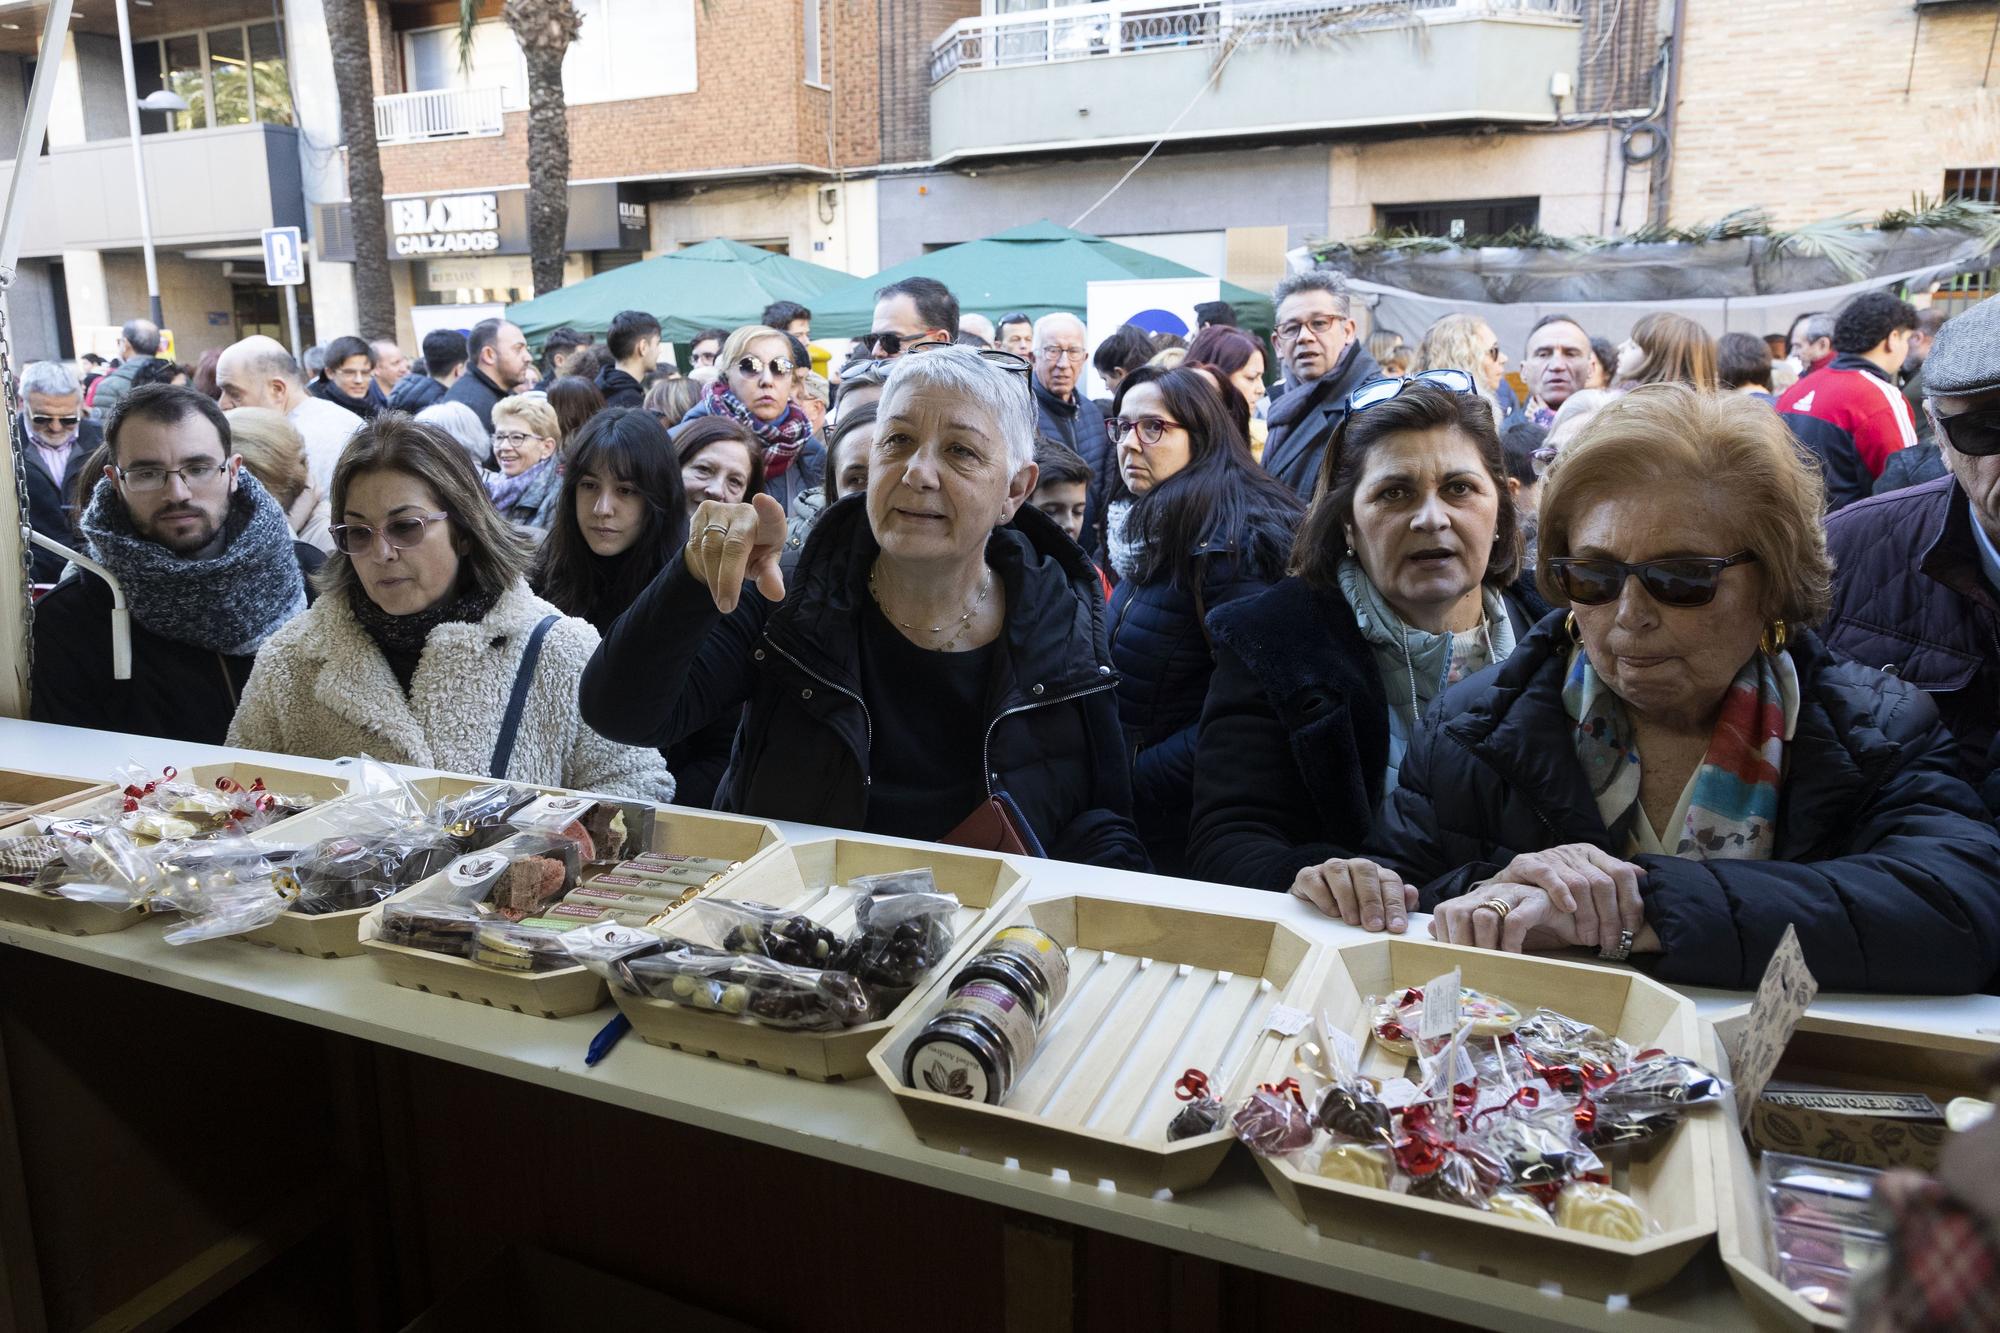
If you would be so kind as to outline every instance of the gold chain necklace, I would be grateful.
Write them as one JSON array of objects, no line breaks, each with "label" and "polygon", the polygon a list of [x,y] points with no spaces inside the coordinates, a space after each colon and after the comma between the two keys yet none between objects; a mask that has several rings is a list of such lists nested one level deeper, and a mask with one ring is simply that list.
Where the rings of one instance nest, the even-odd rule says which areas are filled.
[{"label": "gold chain necklace", "polygon": [[[988,568],[978,596],[959,618],[957,627],[946,640],[936,646],[933,651],[950,651],[970,627],[971,620],[984,604],[990,591],[993,573]],[[903,631],[922,632],[916,625],[895,619],[884,602],[878,588],[875,569],[871,566],[868,579],[868,585],[871,596],[879,608]],[[945,625],[930,626],[927,632],[932,635],[945,633]]]}]

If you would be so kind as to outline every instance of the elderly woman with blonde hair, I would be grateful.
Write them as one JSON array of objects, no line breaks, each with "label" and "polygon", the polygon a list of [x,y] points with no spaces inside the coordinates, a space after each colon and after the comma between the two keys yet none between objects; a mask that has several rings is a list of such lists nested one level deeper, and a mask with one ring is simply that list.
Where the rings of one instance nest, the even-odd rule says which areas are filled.
[{"label": "elderly woman with blonde hair", "polygon": [[545,393],[533,390],[502,399],[492,408],[494,458],[500,470],[485,477],[486,489],[500,515],[537,541],[545,536],[554,520],[561,496],[562,482],[559,463],[562,439],[560,419]]},{"label": "elderly woman with blonde hair", "polygon": [[270,409],[245,407],[228,411],[232,445],[248,468],[283,509],[296,539],[329,553],[333,550],[328,497],[312,487],[304,456],[303,438],[283,414]]},{"label": "elderly woman with blonde hair", "polygon": [[1392,893],[1416,885],[1440,940],[1512,951],[1587,946],[1610,958],[1651,954],[1654,974],[1674,984],[1753,988],[1787,927],[1796,927],[1808,966],[1827,990],[1966,993],[1990,988],[2000,959],[2000,836],[1955,768],[1954,743],[1922,691],[1876,669],[1837,658],[1810,629],[1827,613],[1831,567],[1821,522],[1822,481],[1762,403],[1654,384],[1606,405],[1551,470],[1543,499],[1538,584],[1558,606],[1506,661],[1447,691],[1428,715],[1368,847]]}]

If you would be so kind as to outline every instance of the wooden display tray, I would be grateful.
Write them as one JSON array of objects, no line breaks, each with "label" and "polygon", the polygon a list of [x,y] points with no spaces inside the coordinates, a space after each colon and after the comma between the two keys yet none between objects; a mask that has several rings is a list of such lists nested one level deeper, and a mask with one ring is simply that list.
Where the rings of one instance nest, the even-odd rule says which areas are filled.
[{"label": "wooden display tray", "polygon": [[[1961,1095],[1985,1099],[1991,1093],[1982,1072],[2000,1052],[2000,1042],[1810,1014],[1799,1021],[1775,1077],[1857,1089],[1923,1092],[1942,1106]],[[1774,1271],[1756,1165],[1745,1142],[1732,1097],[1726,1107],[1727,1135],[1715,1162],[1719,1249],[1733,1284],[1760,1327],[1792,1333],[1846,1328],[1846,1316],[1819,1310],[1791,1292]],[[1725,1078],[1729,1073],[1728,1047],[1748,1024],[1747,1005],[1704,1025],[1708,1056]]]},{"label": "wooden display tray", "polygon": [[[1653,1160],[1615,1171],[1613,1184],[1640,1203],[1657,1229],[1640,1241],[1628,1242],[1497,1216],[1482,1211],[1319,1177],[1283,1159],[1256,1159],[1289,1210],[1327,1235],[1512,1282],[1560,1287],[1563,1293],[1597,1299],[1646,1293],[1670,1281],[1705,1245],[1717,1227],[1714,1166],[1727,1127],[1718,1113],[1691,1113]],[[1543,1005],[1612,1033],[1638,1049],[1657,1048],[1699,1060],[1704,1052],[1693,1002],[1635,972],[1400,938],[1383,938],[1331,951],[1318,1004],[1332,1027],[1353,1034],[1362,1052],[1362,1074],[1380,1079],[1402,1075],[1411,1062],[1373,1043],[1369,998],[1424,984],[1457,966],[1464,985],[1507,1001],[1527,1015]],[[1264,1081],[1287,1076],[1302,1033],[1259,1073]]]},{"label": "wooden display tray", "polygon": [[[696,899],[754,900],[790,912],[802,912],[842,936],[853,927],[855,893],[835,890],[853,877],[916,868],[930,868],[940,890],[957,895],[963,907],[954,919],[955,944],[935,975],[948,975],[975,941],[985,937],[990,916],[1010,909],[1027,881],[1018,866],[998,856],[954,850],[898,847],[843,837],[788,847],[734,874]],[[837,1081],[870,1076],[869,1052],[923,994],[921,985],[885,1019],[834,1032],[790,1031],[766,1026],[749,1017],[732,1017],[616,990],[612,995],[637,1034],[649,1042],[818,1081]]]},{"label": "wooden display tray", "polygon": [[[558,1018],[594,1011],[609,1000],[605,979],[580,965],[534,973],[518,973],[460,958],[379,940],[382,906],[364,911],[359,928],[359,942],[396,985],[545,1018]],[[783,843],[782,835],[771,823],[735,816],[657,807],[649,850],[721,857],[744,862],[730,877],[746,874]],[[419,895],[436,885],[442,876],[434,876],[396,895],[397,900]]]},{"label": "wooden display tray", "polygon": [[1317,992],[1324,951],[1281,923],[1144,904],[1074,896],[1026,904],[998,916],[988,935],[1006,926],[1033,923],[1070,950],[1069,995],[1049,1017],[1036,1051],[1002,1106],[965,1101],[904,1085],[902,1064],[909,1043],[948,996],[949,976],[941,977],[911,1005],[869,1059],[921,1139],[933,1147],[1096,1183],[1109,1181],[1125,1193],[1185,1192],[1206,1183],[1230,1150],[1234,1135],[1224,1130],[1170,1144],[1165,1131],[1180,1106],[1172,1085],[1190,1067],[1209,1072],[1226,1104],[1254,1084],[1282,1039],[1264,1027],[1274,1003],[1297,1006]]},{"label": "wooden display tray", "polygon": [[[76,936],[110,933],[129,928],[150,914],[139,908],[116,909],[100,904],[81,902],[15,885],[0,884],[0,920]],[[344,780],[247,762],[195,766],[183,775],[193,785],[212,790],[217,780],[226,777],[248,787],[261,776],[269,789],[282,794],[304,794],[328,801],[345,791]],[[78,788],[72,799],[47,801],[37,813],[76,815],[97,812],[107,800],[116,799],[116,784],[54,779],[73,783]]]},{"label": "wooden display tray", "polygon": [[46,813],[98,797],[112,790],[114,785],[107,781],[95,781],[45,774],[27,770],[0,768],[0,802],[21,804],[23,808],[0,814],[0,827],[9,828],[26,823],[35,815]]}]

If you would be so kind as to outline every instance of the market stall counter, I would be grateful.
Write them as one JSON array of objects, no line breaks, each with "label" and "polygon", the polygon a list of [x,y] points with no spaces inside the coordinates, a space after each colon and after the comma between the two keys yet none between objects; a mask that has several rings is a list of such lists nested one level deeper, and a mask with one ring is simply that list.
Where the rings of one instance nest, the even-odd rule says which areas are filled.
[{"label": "market stall counter", "polygon": [[[1324,1232],[1294,1217],[1242,1150],[1187,1194],[1137,1191],[1089,1173],[927,1145],[877,1078],[823,1083],[629,1038],[589,1064],[612,1009],[551,1019],[397,987],[369,957],[312,958],[223,938],[172,946],[152,919],[120,932],[80,937],[0,922],[0,1326],[26,1329],[165,1325],[206,1305],[209,1327],[255,1327],[282,1312],[290,1327],[398,1327],[508,1252],[550,1251],[753,1327],[1038,1329],[1239,1326],[1338,1315],[1354,1326],[1720,1330],[1755,1327],[1712,1244],[1654,1291],[1587,1298],[1566,1291],[1559,1270],[1525,1283]],[[1279,894],[1024,859],[1025,902],[1083,897],[1275,923],[1311,944],[1338,949],[1371,939]],[[102,783],[127,762],[154,768],[251,761],[340,778],[342,765],[0,719],[0,765]],[[1822,997],[1815,1013],[1971,1035],[2000,1030],[2000,999]],[[779,824],[789,846],[851,834]],[[1695,993],[1704,1016],[1741,1004],[1743,995]]]}]

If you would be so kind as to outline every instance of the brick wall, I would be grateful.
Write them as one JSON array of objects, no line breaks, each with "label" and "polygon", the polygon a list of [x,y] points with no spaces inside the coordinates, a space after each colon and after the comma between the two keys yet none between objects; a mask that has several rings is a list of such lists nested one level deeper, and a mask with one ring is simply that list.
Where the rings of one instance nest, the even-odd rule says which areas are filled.
[{"label": "brick wall", "polygon": [[952,22],[980,14],[980,0],[880,0],[881,153],[883,162],[923,161],[931,158],[929,102],[931,49],[934,41]]},{"label": "brick wall", "polygon": [[[1766,207],[1781,226],[1821,220],[1852,209],[1865,217],[1908,203],[1916,192],[1939,197],[1947,168],[2000,165],[2000,87],[1980,89],[1995,21],[1991,6],[1914,6],[1904,0],[1687,0],[1686,53],[1669,195],[1672,219],[1684,224],[1748,206]],[[1914,85],[1905,92],[1915,39]]]},{"label": "brick wall", "polygon": [[[827,121],[834,93],[804,84],[801,0],[728,0],[728,4],[695,5],[698,89],[688,94],[571,106],[568,111],[573,180],[597,180],[792,163],[828,165]],[[823,77],[838,87],[834,143],[839,165],[854,167],[880,162],[876,67],[878,8],[886,0],[823,0]],[[504,133],[496,137],[383,147],[381,154],[387,195],[526,184],[526,112],[507,113]]]}]

